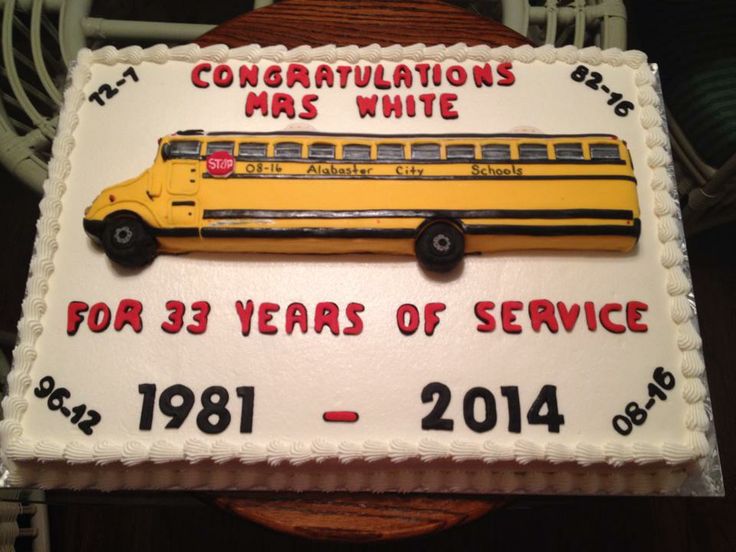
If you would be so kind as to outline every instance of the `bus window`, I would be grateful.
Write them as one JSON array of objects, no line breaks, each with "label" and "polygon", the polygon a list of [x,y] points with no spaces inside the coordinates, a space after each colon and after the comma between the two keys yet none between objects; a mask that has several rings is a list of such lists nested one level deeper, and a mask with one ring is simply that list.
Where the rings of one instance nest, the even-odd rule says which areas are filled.
[{"label": "bus window", "polygon": [[561,160],[580,160],[584,159],[582,144],[578,143],[559,143],[554,145],[556,159]]},{"label": "bus window", "polygon": [[416,160],[439,160],[441,156],[440,153],[440,145],[433,143],[425,143],[421,144],[413,144],[411,147],[411,159]]},{"label": "bus window", "polygon": [[371,160],[371,151],[370,146],[361,144],[347,144],[343,146],[343,153],[342,158],[345,160]]},{"label": "bus window", "polygon": [[615,144],[590,144],[590,149],[591,159],[604,160],[616,160],[620,159],[619,147]]},{"label": "bus window", "polygon": [[239,144],[238,159],[262,159],[266,157],[267,153],[267,144],[263,143],[245,142]]},{"label": "bus window", "polygon": [[222,141],[218,142],[208,142],[206,149],[206,156],[218,151],[226,151],[232,155],[234,150],[234,142],[226,142]]},{"label": "bus window", "polygon": [[446,160],[460,160],[475,159],[475,149],[473,145],[448,145],[446,148]]},{"label": "bus window", "polygon": [[174,141],[170,142],[168,154],[168,158],[193,159],[199,158],[200,150],[200,142],[191,140]]},{"label": "bus window", "polygon": [[405,159],[404,146],[401,144],[378,144],[377,149],[377,159],[379,160],[388,161],[401,160]]},{"label": "bus window", "polygon": [[510,145],[506,144],[486,144],[481,146],[481,151],[482,159],[493,161],[507,161],[511,159]]},{"label": "bus window", "polygon": [[331,160],[335,159],[335,145],[331,144],[323,143],[314,143],[309,146],[308,153],[308,157],[312,159],[320,159]]},{"label": "bus window", "polygon": [[274,150],[274,157],[278,158],[293,159],[299,159],[302,157],[301,150],[301,144],[293,142],[282,142],[276,144]]},{"label": "bus window", "polygon": [[548,159],[548,153],[546,144],[527,143],[529,144],[519,144],[519,160],[544,160]]}]

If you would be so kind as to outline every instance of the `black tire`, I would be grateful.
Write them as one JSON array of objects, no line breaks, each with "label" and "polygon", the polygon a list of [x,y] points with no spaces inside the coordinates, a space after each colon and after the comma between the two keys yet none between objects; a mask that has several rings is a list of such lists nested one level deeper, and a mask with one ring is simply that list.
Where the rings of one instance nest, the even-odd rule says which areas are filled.
[{"label": "black tire", "polygon": [[105,225],[102,236],[103,247],[108,257],[113,261],[121,265],[129,267],[142,267],[152,262],[156,255],[157,247],[156,239],[152,237],[143,223],[136,216],[122,214],[109,216],[105,221]]},{"label": "black tire", "polygon": [[427,269],[436,272],[448,272],[458,265],[464,256],[465,244],[463,233],[453,224],[446,222],[433,222],[424,227],[415,242],[415,251],[420,264]]}]

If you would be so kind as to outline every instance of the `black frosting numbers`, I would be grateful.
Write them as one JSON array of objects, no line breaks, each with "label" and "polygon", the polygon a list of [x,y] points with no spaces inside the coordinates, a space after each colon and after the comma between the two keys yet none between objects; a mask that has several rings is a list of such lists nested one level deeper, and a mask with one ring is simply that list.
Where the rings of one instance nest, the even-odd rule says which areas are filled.
[{"label": "black frosting numbers", "polygon": [[70,422],[78,427],[81,431],[87,435],[92,435],[93,429],[101,420],[100,414],[96,411],[92,409],[88,410],[86,404],[80,404],[71,408],[65,404],[66,400],[71,398],[71,393],[66,387],[57,387],[54,378],[50,376],[45,376],[38,382],[38,387],[33,390],[35,396],[41,399],[46,398],[49,410],[58,411],[65,417],[69,418]]},{"label": "black frosting numbers", "polygon": [[[485,387],[473,387],[464,394],[463,401],[463,416],[466,426],[474,432],[481,433],[493,430],[497,423],[498,416],[495,394]],[[428,383],[422,390],[421,399],[424,404],[434,402],[432,410],[422,419],[421,426],[423,430],[435,430],[454,431],[454,419],[443,417],[451,401],[451,389],[446,385],[439,382]],[[544,385],[527,412],[527,423],[531,425],[546,425],[549,433],[559,433],[565,417],[559,413],[557,399],[557,387],[553,385]],[[500,386],[500,395],[506,399],[508,410],[508,432],[513,433],[521,433],[522,424],[521,415],[521,406],[518,386]]]},{"label": "black frosting numbers", "polygon": [[653,382],[648,383],[647,390],[649,398],[642,408],[639,403],[633,401],[628,403],[624,409],[624,414],[617,414],[612,419],[612,424],[615,431],[624,436],[628,435],[633,431],[634,427],[644,424],[647,419],[649,410],[655,405],[657,400],[666,401],[667,397],[666,391],[670,391],[675,387],[676,381],[673,374],[662,367],[656,367],[652,375]]},{"label": "black frosting numbers", "polygon": [[134,82],[138,82],[139,78],[133,67],[129,66],[126,70],[122,72],[122,78],[118,80],[112,85],[107,83],[100,85],[96,91],[89,95],[88,101],[96,103],[101,106],[106,106],[106,100],[110,100],[119,93],[120,87],[126,84],[128,76]]},{"label": "black frosting numbers", "polygon": [[[211,386],[204,389],[200,396],[201,407],[196,417],[196,425],[203,432],[207,434],[219,434],[226,430],[231,422],[232,416],[230,411],[227,407],[230,396],[228,390],[220,386]],[[158,410],[170,419],[165,425],[165,429],[176,429],[182,426],[195,405],[195,395],[191,388],[182,384],[176,384],[165,388],[160,394],[158,400]],[[150,383],[145,383],[138,386],[138,391],[143,397],[140,416],[139,429],[143,431],[148,431],[152,429],[157,390],[157,385]],[[254,397],[254,387],[250,386],[236,387],[236,395],[241,399],[240,420],[240,433],[252,433]]]},{"label": "black frosting numbers", "polygon": [[573,81],[585,84],[589,88],[596,91],[599,90],[608,95],[607,105],[614,106],[613,111],[617,116],[624,117],[628,115],[635,107],[631,101],[623,100],[623,94],[613,91],[605,84],[603,84],[603,78],[602,74],[596,71],[591,71],[586,65],[578,65],[571,74],[570,76]]}]

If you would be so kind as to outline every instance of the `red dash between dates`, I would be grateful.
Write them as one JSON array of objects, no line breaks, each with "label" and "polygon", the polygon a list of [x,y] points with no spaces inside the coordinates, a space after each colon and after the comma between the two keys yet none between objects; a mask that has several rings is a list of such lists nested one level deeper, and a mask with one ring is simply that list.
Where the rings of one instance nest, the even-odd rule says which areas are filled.
[{"label": "red dash between dates", "polygon": [[[649,305],[635,299],[624,303],[575,302],[553,301],[547,299],[534,299],[527,301],[508,300],[497,303],[489,300],[479,301],[471,308],[464,308],[468,326],[479,333],[493,333],[520,334],[525,332],[550,333],[581,331],[595,332],[600,329],[615,334],[648,332],[648,326],[644,319]],[[299,302],[280,303],[247,299],[234,301],[229,314],[232,326],[244,337],[254,334],[271,335],[282,333],[289,335],[310,333],[355,336],[362,334],[365,327],[363,315],[367,307],[359,302],[350,302],[342,305],[329,301],[308,304]],[[141,332],[144,326],[143,303],[134,299],[122,299],[115,305],[99,302],[70,301],[67,308],[66,331],[69,336],[75,336],[83,327],[93,333],[101,333],[107,330]],[[177,300],[170,300],[147,315],[155,319],[159,329],[169,334],[178,334],[184,330],[192,336],[206,333],[213,308],[208,301],[202,300],[187,303]],[[450,307],[442,302],[429,302],[424,304],[402,303],[389,312],[384,321],[405,336],[419,335],[432,336],[441,330],[443,319],[450,315]]]}]

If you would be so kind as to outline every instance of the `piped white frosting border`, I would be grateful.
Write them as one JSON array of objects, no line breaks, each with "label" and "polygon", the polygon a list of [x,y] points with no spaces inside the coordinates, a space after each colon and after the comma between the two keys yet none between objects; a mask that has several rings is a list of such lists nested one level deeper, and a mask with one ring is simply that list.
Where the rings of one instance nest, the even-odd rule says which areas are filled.
[{"label": "piped white frosting border", "polygon": [[[290,50],[283,46],[263,47],[252,45],[231,49],[223,45],[202,48],[196,45],[116,48],[106,47],[96,51],[82,50],[71,70],[44,191],[34,252],[19,331],[19,343],[14,352],[14,367],[8,378],[8,395],[2,402],[4,417],[0,429],[4,460],[17,461],[64,461],[71,465],[121,463],[124,468],[144,463],[197,462],[209,460],[219,464],[235,461],[245,464],[291,465],[336,460],[340,463],[388,461],[395,463],[416,459],[427,462],[438,460],[495,462],[513,462],[521,466],[538,461],[554,464],[573,463],[583,467],[603,463],[615,468],[630,464],[640,465],[663,462],[673,466],[702,458],[711,450],[706,435],[709,424],[704,402],[707,392],[702,380],[705,370],[701,352],[701,341],[693,319],[696,313],[687,298],[692,286],[686,271],[686,257],[674,182],[667,169],[671,161],[654,86],[654,77],[642,52],[611,49],[542,46],[502,47],[455,45],[449,47],[418,44],[410,46],[345,46],[301,47]],[[194,438],[177,445],[163,440],[149,445],[134,440],[123,443],[97,442],[92,445],[78,442],[31,441],[23,436],[22,418],[29,405],[26,396],[32,384],[30,375],[36,356],[35,344],[43,329],[42,322],[49,279],[53,272],[62,201],[71,167],[70,155],[75,146],[73,134],[79,120],[78,111],[86,100],[82,89],[91,77],[91,64],[141,63],[146,62],[161,64],[174,60],[192,62],[203,60],[223,62],[228,60],[290,62],[369,62],[411,60],[506,61],[628,66],[635,70],[640,119],[646,138],[658,234],[662,246],[660,261],[667,271],[666,287],[671,299],[671,317],[677,328],[677,344],[681,352],[680,372],[683,379],[683,396],[687,406],[683,422],[689,434],[685,443],[663,443],[635,442],[629,445],[579,443],[574,447],[557,444],[542,444],[524,439],[502,446],[490,441],[479,443],[456,441],[448,445],[428,439],[412,442],[398,441],[331,442],[320,440],[305,442],[235,443],[222,440],[210,444]],[[19,484],[24,480],[23,469],[11,474],[10,483]],[[171,480],[171,488],[182,484]]]}]

